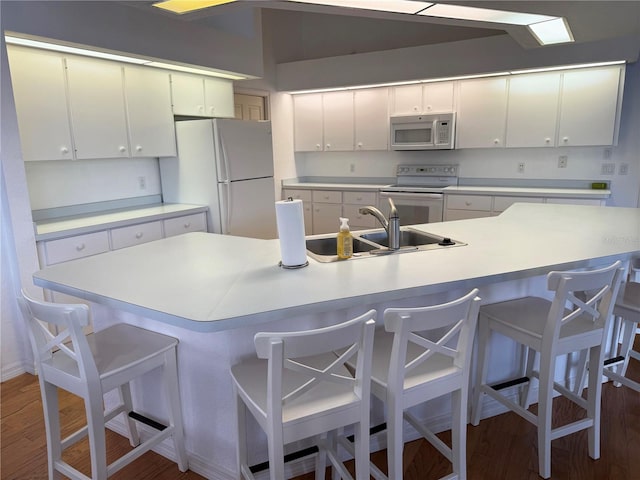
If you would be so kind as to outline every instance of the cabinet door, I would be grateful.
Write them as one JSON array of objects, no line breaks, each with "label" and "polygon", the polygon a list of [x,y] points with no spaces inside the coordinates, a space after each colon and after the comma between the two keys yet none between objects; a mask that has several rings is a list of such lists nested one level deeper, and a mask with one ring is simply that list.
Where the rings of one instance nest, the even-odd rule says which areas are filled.
[{"label": "cabinet door", "polygon": [[173,111],[174,115],[186,115],[205,116],[204,91],[204,85],[203,78],[195,75],[171,73],[171,88]]},{"label": "cabinet door", "polygon": [[378,88],[376,89],[370,89],[356,90],[354,93],[354,108],[355,150],[388,150],[389,129],[388,110],[388,88]]},{"label": "cabinet door", "polygon": [[302,95],[295,95],[293,99],[294,109],[294,142],[296,151],[321,151],[323,142],[322,99],[322,94],[304,94]]},{"label": "cabinet door", "polygon": [[122,66],[118,63],[95,59],[70,56],[66,58],[71,116],[77,159],[129,157],[129,150],[124,99]]},{"label": "cabinet door", "polygon": [[509,100],[507,122],[506,147],[537,147],[554,146],[557,121],[558,104],[560,84],[560,72],[519,75],[512,77],[509,82]]},{"label": "cabinet door", "polygon": [[582,146],[609,145],[613,144],[618,104],[618,93],[620,77],[620,67],[609,67],[607,68],[587,69],[563,73],[558,146]]},{"label": "cabinet door", "polygon": [[342,215],[342,204],[320,203],[313,203],[313,234],[316,234],[338,232],[340,225],[339,219]]},{"label": "cabinet door", "polygon": [[73,152],[66,94],[64,60],[59,54],[8,45],[7,50],[9,62],[23,157],[25,161],[73,159]]},{"label": "cabinet door", "polygon": [[392,106],[391,111],[393,115],[409,115],[421,113],[422,111],[423,97],[422,99],[423,89],[421,84],[412,84],[393,87],[392,92]]},{"label": "cabinet door", "polygon": [[125,89],[131,150],[131,156],[142,157],[175,156],[176,151],[174,122],[171,103],[170,81],[168,72],[146,67],[134,67],[126,66],[124,70],[125,80]]},{"label": "cabinet door", "polygon": [[423,105],[422,109],[424,113],[439,112],[450,112],[454,110],[454,82],[435,82],[431,83],[423,84]]},{"label": "cabinet door", "polygon": [[323,115],[324,151],[348,151],[354,149],[354,97],[352,91],[342,91],[323,94]]},{"label": "cabinet door", "polygon": [[505,77],[478,79],[462,81],[460,85],[460,96],[458,105],[456,148],[472,148],[503,147],[506,122],[507,96],[507,81]]},{"label": "cabinet door", "polygon": [[204,81],[205,114],[208,116],[222,118],[234,118],[235,114],[234,107],[233,84],[232,81],[218,78],[214,78],[206,77]]}]

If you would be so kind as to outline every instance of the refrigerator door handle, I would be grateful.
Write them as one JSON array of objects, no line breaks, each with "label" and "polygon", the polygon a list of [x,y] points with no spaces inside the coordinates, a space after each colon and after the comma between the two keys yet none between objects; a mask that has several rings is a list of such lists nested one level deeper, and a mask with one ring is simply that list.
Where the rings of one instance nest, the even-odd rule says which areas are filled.
[{"label": "refrigerator door handle", "polygon": [[220,208],[222,216],[221,221],[221,233],[225,235],[229,233],[229,227],[231,223],[231,207],[230,182],[227,180],[219,183],[220,193]]},{"label": "refrigerator door handle", "polygon": [[220,181],[228,183],[230,179],[229,171],[229,165],[228,158],[225,146],[224,138],[220,135],[219,141],[222,159],[222,161],[220,165],[222,170],[221,173],[221,179]]}]

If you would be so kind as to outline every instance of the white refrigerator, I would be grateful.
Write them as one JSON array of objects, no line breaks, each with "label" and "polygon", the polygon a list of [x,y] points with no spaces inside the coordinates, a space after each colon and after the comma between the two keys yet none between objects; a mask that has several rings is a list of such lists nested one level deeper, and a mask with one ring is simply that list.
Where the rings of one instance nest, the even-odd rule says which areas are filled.
[{"label": "white refrigerator", "polygon": [[209,232],[266,239],[277,238],[271,123],[267,121],[246,121],[231,119],[204,119],[176,121],[177,157],[160,158],[160,167],[163,201],[167,203],[181,203],[207,205],[209,209],[208,218],[208,228]]}]

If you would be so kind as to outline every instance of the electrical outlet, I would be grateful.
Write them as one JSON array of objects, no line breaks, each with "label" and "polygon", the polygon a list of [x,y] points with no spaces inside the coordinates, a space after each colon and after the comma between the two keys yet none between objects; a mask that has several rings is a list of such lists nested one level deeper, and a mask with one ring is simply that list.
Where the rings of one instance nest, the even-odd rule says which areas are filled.
[{"label": "electrical outlet", "polygon": [[518,168],[518,173],[524,173],[525,169],[525,163],[523,162],[519,162],[518,165],[517,170]]},{"label": "electrical outlet", "polygon": [[558,157],[558,168],[567,168],[568,156],[566,155],[562,155]]},{"label": "electrical outlet", "polygon": [[615,163],[603,163],[601,167],[601,174],[604,175],[613,175],[615,172]]},{"label": "electrical outlet", "polygon": [[138,179],[139,190],[145,190],[147,185],[146,184],[146,177],[144,176],[139,176]]},{"label": "electrical outlet", "polygon": [[355,172],[355,165],[356,164],[352,163],[350,165],[350,171],[351,173]]},{"label": "electrical outlet", "polygon": [[626,175],[628,174],[629,164],[627,163],[622,163],[619,165],[618,174],[621,175]]}]

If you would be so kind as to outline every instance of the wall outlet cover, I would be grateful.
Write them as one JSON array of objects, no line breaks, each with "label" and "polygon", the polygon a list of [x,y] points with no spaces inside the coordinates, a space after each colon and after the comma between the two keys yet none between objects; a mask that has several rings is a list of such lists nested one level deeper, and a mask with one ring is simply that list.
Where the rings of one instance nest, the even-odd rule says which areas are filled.
[{"label": "wall outlet cover", "polygon": [[615,164],[613,163],[603,163],[601,167],[601,174],[604,175],[613,175],[615,172]]}]

